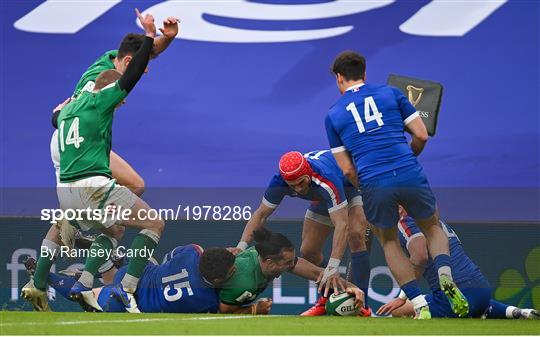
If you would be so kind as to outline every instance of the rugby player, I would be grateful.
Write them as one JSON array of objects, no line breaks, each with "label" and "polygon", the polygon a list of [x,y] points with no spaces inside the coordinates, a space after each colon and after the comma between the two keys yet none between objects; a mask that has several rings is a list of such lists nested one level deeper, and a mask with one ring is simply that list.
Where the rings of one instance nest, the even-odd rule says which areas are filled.
[{"label": "rugby player", "polygon": [[[315,280],[319,275],[322,269],[301,258],[296,258],[293,245],[285,236],[271,232],[263,228],[254,233],[257,242],[255,246],[235,256],[224,248],[212,248],[203,252],[201,247],[194,244],[177,247],[166,255],[162,264],[158,266],[151,263],[147,265],[134,295],[142,312],[194,313],[207,312],[235,313],[268,314],[271,308],[272,301],[268,299],[255,300],[271,281],[287,270],[305,278]],[[121,312],[125,310],[112,284],[94,289],[94,294],[103,311],[114,312]],[[48,279],[50,285],[69,300],[69,290],[76,281],[74,277],[51,273]],[[355,296],[357,306],[361,307],[364,300],[363,292],[350,283],[347,291]],[[115,283],[120,282],[127,268],[123,267],[117,271],[115,267],[106,272],[108,278],[113,278]],[[83,306],[88,311],[96,311],[93,307]]]},{"label": "rugby player", "polygon": [[[539,319],[539,312],[533,309],[522,309],[499,302],[491,298],[492,290],[489,283],[478,267],[467,255],[457,235],[450,226],[441,221],[441,225],[446,234],[449,243],[451,260],[454,272],[454,279],[467,299],[469,306],[468,317],[511,318]],[[451,308],[447,299],[439,287],[437,273],[433,260],[429,256],[425,237],[412,218],[402,212],[398,226],[401,246],[409,254],[411,262],[414,266],[418,281],[423,277],[429,285],[432,294],[425,295],[432,317],[457,317]],[[406,299],[406,295],[401,291],[399,297],[380,307],[376,314],[380,315],[391,314],[395,317],[404,316],[414,316],[415,312],[412,303]]]},{"label": "rugby player", "polygon": [[[125,36],[117,50],[108,51],[94,62],[85,72],[79,80],[71,97],[60,104],[53,110],[52,122],[54,127],[57,128],[57,120],[60,110],[84,91],[91,91],[94,87],[97,76],[104,70],[115,69],[123,73],[133,58],[134,54],[142,44],[144,38],[143,34],[130,33]],[[45,311],[49,310],[46,292],[47,276],[57,255],[39,256],[34,276],[22,289],[21,296],[30,301],[35,311]],[[111,174],[118,184],[127,187],[137,196],[141,196],[144,191],[144,179],[122,158],[111,149],[110,154],[110,164]],[[58,224],[51,226],[41,245],[52,252],[58,252],[61,244],[73,247],[74,228],[61,220]],[[163,21],[163,28],[160,28],[162,35],[154,39],[154,43],[151,58],[156,57],[166,49],[178,34],[178,18],[169,17]],[[55,169],[57,185],[60,180],[60,157],[58,141],[58,133],[56,129],[52,136],[50,145],[51,157]],[[123,236],[124,230],[123,226],[112,226],[110,235],[112,239],[117,240]],[[101,273],[112,267],[112,262],[108,261],[98,268]]]},{"label": "rugby player", "polygon": [[[344,176],[330,151],[313,151],[303,155],[299,152],[289,152],[282,156],[279,163],[279,173],[273,176],[266,190],[260,205],[246,225],[240,240],[234,252],[243,251],[253,240],[253,232],[263,227],[267,219],[278,207],[285,196],[297,197],[312,201],[305,214],[300,252],[303,258],[316,265],[321,265],[324,259],[322,251],[325,241],[334,229],[332,250],[330,258],[319,282],[320,287],[326,286],[326,292],[332,287],[337,290],[340,286],[332,276],[339,277],[338,268],[347,242],[351,251],[351,271],[353,283],[359,287],[367,296],[370,274],[369,254],[366,247],[366,232],[368,225],[362,207],[362,199],[359,192]],[[307,316],[325,315],[326,296],[321,296],[314,306],[301,315]],[[366,305],[362,313],[368,316],[372,313]]]},{"label": "rugby player", "polygon": [[[227,313],[268,314],[272,304],[272,299],[262,299],[258,302],[251,304],[266,288],[273,279],[278,277],[284,272],[289,272],[306,279],[314,281],[318,279],[323,269],[302,258],[296,257],[294,247],[290,240],[281,234],[272,232],[263,227],[252,232],[255,246],[245,250],[237,255],[235,262],[236,269],[234,273],[222,286],[220,293],[220,312]],[[354,285],[343,280],[339,280],[341,284],[345,284],[347,292],[355,296],[355,303],[357,308],[362,309],[364,302],[364,292]]]},{"label": "rugby player", "polygon": [[[157,245],[164,227],[164,221],[141,218],[140,214],[149,212],[150,207],[127,188],[116,184],[112,178],[109,166],[109,154],[111,147],[113,117],[115,110],[123,104],[125,98],[134,87],[147,67],[156,31],[153,16],[148,14],[144,17],[136,10],[138,18],[146,33],[143,43],[127,67],[123,74],[115,70],[106,70],[98,76],[92,92],[83,91],[77,98],[62,109],[58,117],[58,137],[60,149],[60,182],[56,188],[62,210],[73,209],[82,209],[101,210],[101,219],[86,218],[71,224],[85,230],[92,228],[100,229],[107,234],[107,230],[121,220],[121,225],[142,229],[134,240],[130,249],[134,252],[138,252],[129,262],[128,269],[120,284],[114,289],[124,301],[125,309],[130,312],[139,312],[133,293],[136,289],[139,278],[142,273],[151,254]],[[106,262],[105,254],[91,253],[101,251],[114,250],[116,241],[100,235],[92,245],[82,274],[71,290],[71,296],[99,310],[99,305],[95,300],[92,293],[94,277],[100,265]],[[128,219],[118,219],[106,216],[111,207],[130,209],[132,217]]]},{"label": "rugby player", "polygon": [[[190,313],[214,313],[218,311],[219,305],[218,289],[235,271],[235,256],[225,248],[211,248],[205,251],[199,246],[194,244],[180,246],[167,253],[161,264],[148,263],[141,276],[139,284],[134,294],[140,311],[145,312]],[[93,295],[104,312],[126,312],[125,308],[115,289],[115,285],[121,281],[127,271],[127,265],[119,269],[113,268],[107,272],[108,276],[113,278],[113,284],[93,289]],[[63,296],[70,300],[69,292],[76,279],[72,277],[51,273],[49,277],[49,284]],[[82,307],[88,311],[96,311],[91,306]]]},{"label": "rugby player", "polygon": [[[324,121],[331,149],[339,166],[355,187],[361,188],[365,214],[384,250],[387,263],[399,285],[411,300],[419,318],[430,319],[429,306],[422,295],[411,264],[402,250],[397,235],[397,224],[399,219],[398,204],[402,205],[413,218],[425,235],[429,250],[437,270],[440,286],[450,301],[453,311],[459,316],[468,316],[468,302],[452,279],[448,242],[447,238],[439,223],[435,199],[423,170],[416,157],[421,153],[428,139],[426,127],[413,106],[397,88],[384,85],[365,84],[366,66],[364,57],[355,52],[345,51],[337,56],[332,67],[332,72],[335,76],[337,86],[342,96],[330,109]],[[405,130],[413,136],[410,147],[404,134]]]}]

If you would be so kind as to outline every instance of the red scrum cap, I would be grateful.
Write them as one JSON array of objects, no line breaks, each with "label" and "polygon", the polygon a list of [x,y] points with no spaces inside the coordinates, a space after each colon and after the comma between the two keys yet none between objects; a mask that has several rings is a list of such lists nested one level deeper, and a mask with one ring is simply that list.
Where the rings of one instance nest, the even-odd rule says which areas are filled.
[{"label": "red scrum cap", "polygon": [[313,172],[312,168],[307,160],[300,152],[296,151],[292,151],[287,153],[282,156],[279,162],[279,167],[280,173],[283,179],[287,181],[292,181],[297,179],[305,175],[311,176]]}]

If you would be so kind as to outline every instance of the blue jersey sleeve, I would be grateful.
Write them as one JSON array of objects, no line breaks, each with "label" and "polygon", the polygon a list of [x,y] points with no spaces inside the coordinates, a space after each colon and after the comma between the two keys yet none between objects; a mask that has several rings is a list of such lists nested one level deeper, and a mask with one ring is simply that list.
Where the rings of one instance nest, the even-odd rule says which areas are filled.
[{"label": "blue jersey sleeve", "polygon": [[414,238],[419,236],[423,236],[423,234],[412,218],[409,216],[402,216],[399,221],[398,225],[400,241],[402,247],[408,249],[409,242]]},{"label": "blue jersey sleeve", "polygon": [[394,87],[390,87],[392,90],[396,98],[397,104],[399,108],[404,125],[406,125],[415,118],[419,116],[415,108],[411,103],[404,95],[400,90]]},{"label": "blue jersey sleeve", "polygon": [[327,115],[325,121],[325,126],[329,143],[332,152],[334,153],[339,152],[347,150],[346,149],[333,125],[330,115]]},{"label": "blue jersey sleeve", "polygon": [[266,190],[262,201],[265,206],[272,208],[277,208],[285,196],[288,195],[289,188],[287,184],[279,174],[275,174],[271,180]]},{"label": "blue jersey sleeve", "polygon": [[324,202],[329,213],[331,213],[340,209],[347,206],[347,199],[345,194],[345,190],[343,185],[343,181],[342,177],[334,174],[322,174],[314,172],[312,177],[312,181],[319,186],[320,194],[323,199],[324,200],[320,202]]}]

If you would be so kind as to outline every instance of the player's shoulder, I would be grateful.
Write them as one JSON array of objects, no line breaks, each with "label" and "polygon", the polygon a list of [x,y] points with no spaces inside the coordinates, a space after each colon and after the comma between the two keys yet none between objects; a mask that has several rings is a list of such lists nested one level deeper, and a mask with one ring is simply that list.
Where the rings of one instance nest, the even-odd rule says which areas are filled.
[{"label": "player's shoulder", "polygon": [[279,173],[277,173],[273,175],[270,181],[270,187],[284,187],[288,186],[284,179],[282,177]]},{"label": "player's shoulder", "polygon": [[110,50],[105,52],[100,58],[107,60],[111,60],[115,59],[118,55],[118,50],[114,49],[116,50]]}]

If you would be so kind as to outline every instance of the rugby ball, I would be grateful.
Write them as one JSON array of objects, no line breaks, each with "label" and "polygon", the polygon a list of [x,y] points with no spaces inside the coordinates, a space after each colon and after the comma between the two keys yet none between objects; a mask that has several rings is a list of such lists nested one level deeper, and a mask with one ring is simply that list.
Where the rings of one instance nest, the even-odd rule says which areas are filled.
[{"label": "rugby ball", "polygon": [[355,299],[354,295],[351,295],[344,291],[342,291],[336,294],[331,294],[328,299],[325,306],[327,315],[342,316],[349,316],[358,314],[358,310],[355,306]]}]

